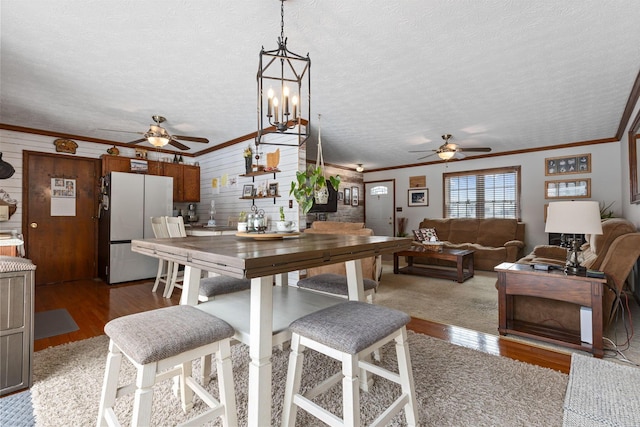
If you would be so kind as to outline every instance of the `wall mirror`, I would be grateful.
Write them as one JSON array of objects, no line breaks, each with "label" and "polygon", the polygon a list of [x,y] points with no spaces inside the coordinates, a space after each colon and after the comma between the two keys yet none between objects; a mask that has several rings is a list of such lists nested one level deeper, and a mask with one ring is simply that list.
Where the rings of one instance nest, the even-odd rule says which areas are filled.
[{"label": "wall mirror", "polygon": [[630,177],[630,203],[640,204],[640,177],[638,173],[638,165],[640,162],[640,111],[633,121],[633,122],[629,131],[629,155]]}]

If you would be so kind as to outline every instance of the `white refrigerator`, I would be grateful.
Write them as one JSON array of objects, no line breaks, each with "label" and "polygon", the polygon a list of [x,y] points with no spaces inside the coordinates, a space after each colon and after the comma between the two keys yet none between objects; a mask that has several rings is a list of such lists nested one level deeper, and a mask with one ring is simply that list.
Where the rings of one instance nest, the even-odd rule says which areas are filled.
[{"label": "white refrigerator", "polygon": [[154,238],[150,217],[173,215],[173,177],[116,172],[112,172],[104,179],[108,201],[103,200],[103,211],[101,216],[100,233],[99,264],[100,276],[109,284],[151,278],[155,278],[158,266],[158,259],[131,252],[131,240],[138,239]]}]

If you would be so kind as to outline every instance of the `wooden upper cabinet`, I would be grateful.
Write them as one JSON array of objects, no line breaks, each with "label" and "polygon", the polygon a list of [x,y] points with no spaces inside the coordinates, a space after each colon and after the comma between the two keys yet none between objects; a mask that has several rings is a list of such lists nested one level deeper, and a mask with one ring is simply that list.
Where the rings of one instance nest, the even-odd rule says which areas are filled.
[{"label": "wooden upper cabinet", "polygon": [[[200,166],[161,162],[148,160],[148,167],[147,174],[154,175],[169,176],[173,178],[173,196],[174,202],[200,202]],[[130,162],[132,158],[116,156],[105,155],[101,157],[102,161],[102,175],[106,175],[112,172],[131,172]]]},{"label": "wooden upper cabinet", "polygon": [[169,163],[163,163],[163,175],[173,177],[174,181],[174,187],[173,196],[174,202],[200,202],[200,168],[197,166]]},{"label": "wooden upper cabinet", "polygon": [[185,202],[200,202],[200,166],[183,165],[183,194]]},{"label": "wooden upper cabinet", "polygon": [[130,158],[108,155],[101,156],[102,164],[102,175],[106,175],[111,172],[130,172]]}]

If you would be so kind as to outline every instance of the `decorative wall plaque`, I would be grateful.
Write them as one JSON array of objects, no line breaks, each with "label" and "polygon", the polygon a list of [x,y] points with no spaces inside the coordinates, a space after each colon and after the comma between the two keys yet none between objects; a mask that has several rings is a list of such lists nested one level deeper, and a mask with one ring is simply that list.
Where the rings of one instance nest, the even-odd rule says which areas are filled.
[{"label": "decorative wall plaque", "polygon": [[409,187],[412,188],[425,188],[426,186],[426,176],[414,176],[409,178]]},{"label": "decorative wall plaque", "polygon": [[76,149],[78,148],[78,144],[75,141],[67,139],[62,139],[58,138],[52,143],[56,146],[56,151],[65,153],[76,154]]}]

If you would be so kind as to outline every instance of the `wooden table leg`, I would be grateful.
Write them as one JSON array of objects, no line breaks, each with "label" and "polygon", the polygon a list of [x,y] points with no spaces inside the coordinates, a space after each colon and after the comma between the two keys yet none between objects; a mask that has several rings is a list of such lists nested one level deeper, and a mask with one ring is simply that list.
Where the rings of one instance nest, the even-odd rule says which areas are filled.
[{"label": "wooden table leg", "polygon": [[602,293],[602,286],[598,283],[591,283],[591,299],[592,321],[592,351],[595,357],[602,358],[604,353],[603,350],[603,336]]},{"label": "wooden table leg", "polygon": [[464,279],[464,264],[463,266],[464,257],[460,255],[456,256],[457,276],[457,282],[459,283],[463,283]]},{"label": "wooden table leg", "polygon": [[393,270],[394,274],[398,274],[399,270],[399,257],[396,252],[393,255],[393,260],[394,264]]},{"label": "wooden table leg", "polygon": [[[198,298],[201,273],[201,269],[186,265],[184,270],[183,285],[183,289],[181,294],[180,303],[182,305],[190,305],[194,306],[198,304]],[[177,269],[177,263],[175,267]]]},{"label": "wooden table leg", "polygon": [[254,427],[269,424],[271,420],[272,386],[271,380],[272,376],[272,365],[271,361],[272,347],[273,304],[272,281],[272,276],[251,279],[250,312],[250,355],[248,397],[248,425]]}]

